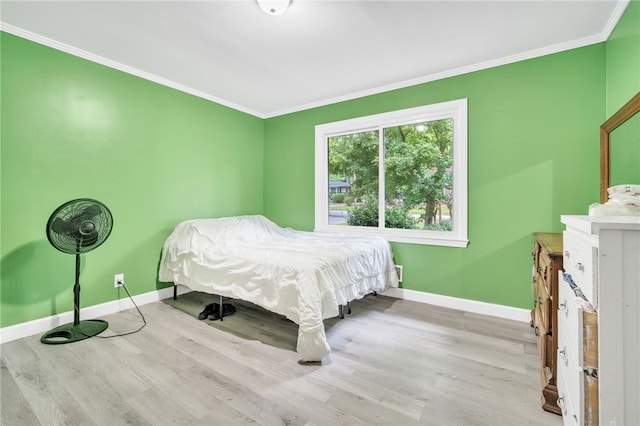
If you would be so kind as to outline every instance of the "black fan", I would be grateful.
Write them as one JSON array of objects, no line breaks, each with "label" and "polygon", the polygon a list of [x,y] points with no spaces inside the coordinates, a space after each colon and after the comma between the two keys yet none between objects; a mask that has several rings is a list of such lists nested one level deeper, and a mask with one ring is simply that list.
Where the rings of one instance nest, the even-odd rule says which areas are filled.
[{"label": "black fan", "polygon": [[108,322],[101,320],[86,320],[80,321],[80,285],[79,281],[80,271],[80,254],[93,250],[102,244],[111,233],[113,222],[112,214],[106,206],[97,200],[85,198],[81,198],[64,203],[53,212],[48,221],[46,231],[48,239],[55,248],[65,253],[76,255],[76,261],[74,295],[74,322],[56,327],[43,335],[41,339],[41,343],[52,344],[68,343],[88,338],[99,334],[108,327]]}]

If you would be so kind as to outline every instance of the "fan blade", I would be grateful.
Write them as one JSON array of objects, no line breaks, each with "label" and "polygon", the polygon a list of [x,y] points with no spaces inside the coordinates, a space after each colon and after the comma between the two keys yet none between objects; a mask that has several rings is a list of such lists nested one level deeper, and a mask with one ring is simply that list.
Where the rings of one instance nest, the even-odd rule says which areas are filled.
[{"label": "fan blade", "polygon": [[61,219],[57,217],[52,221],[51,226],[51,230],[56,233],[58,234],[65,235],[69,234],[74,231],[73,230],[72,224]]},{"label": "fan blade", "polygon": [[97,216],[101,213],[101,210],[99,206],[95,204],[92,204],[84,209],[83,211],[78,217],[85,219],[87,218],[91,218]]}]

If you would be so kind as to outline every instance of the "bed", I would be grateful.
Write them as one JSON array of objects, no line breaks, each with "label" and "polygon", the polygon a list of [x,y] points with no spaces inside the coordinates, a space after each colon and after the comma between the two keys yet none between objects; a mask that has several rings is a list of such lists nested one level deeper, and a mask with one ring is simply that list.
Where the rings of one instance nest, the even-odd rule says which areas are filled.
[{"label": "bed", "polygon": [[164,244],[159,269],[159,280],[185,286],[193,290],[247,301],[284,316],[298,325],[297,351],[303,361],[319,361],[331,352],[325,333],[323,320],[338,316],[342,305],[371,293],[399,286],[390,244],[382,238],[301,231],[280,227],[262,215],[251,215],[206,219],[187,220],[177,225]]}]

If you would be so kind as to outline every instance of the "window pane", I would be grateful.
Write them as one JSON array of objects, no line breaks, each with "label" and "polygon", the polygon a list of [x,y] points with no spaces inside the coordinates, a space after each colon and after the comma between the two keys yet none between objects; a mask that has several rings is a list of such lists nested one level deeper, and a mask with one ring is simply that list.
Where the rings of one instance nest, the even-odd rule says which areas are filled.
[{"label": "window pane", "polygon": [[328,167],[329,195],[328,224],[333,225],[361,226],[378,227],[378,209],[377,205],[379,182],[378,176],[379,160],[379,131],[367,131],[331,137],[328,138]]},{"label": "window pane", "polygon": [[384,129],[385,167],[385,191],[386,197],[385,228],[419,229],[441,231],[451,231],[453,226],[452,222],[453,178],[453,119],[440,120],[408,125],[397,126]]}]

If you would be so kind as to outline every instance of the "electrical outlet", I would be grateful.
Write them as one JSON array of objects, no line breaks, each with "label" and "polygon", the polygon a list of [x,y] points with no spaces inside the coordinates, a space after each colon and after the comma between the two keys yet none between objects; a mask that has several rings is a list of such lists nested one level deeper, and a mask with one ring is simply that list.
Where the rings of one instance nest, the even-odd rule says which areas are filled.
[{"label": "electrical outlet", "polygon": [[401,265],[395,265],[395,267],[398,277],[398,281],[401,282],[403,281],[403,266]]},{"label": "electrical outlet", "polygon": [[114,277],[114,286],[115,288],[122,287],[124,284],[124,273],[119,273],[121,274],[115,274]]}]

